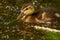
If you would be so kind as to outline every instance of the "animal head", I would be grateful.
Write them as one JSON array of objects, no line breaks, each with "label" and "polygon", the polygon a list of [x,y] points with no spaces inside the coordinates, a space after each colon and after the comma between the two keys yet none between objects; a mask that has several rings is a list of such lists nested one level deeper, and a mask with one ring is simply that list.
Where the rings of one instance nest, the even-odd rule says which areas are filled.
[{"label": "animal head", "polygon": [[21,12],[17,19],[18,19],[24,16],[25,18],[25,16],[33,14],[35,11],[35,6],[34,8],[33,4],[29,3],[24,5],[23,5],[20,11]]},{"label": "animal head", "polygon": [[27,4],[26,4],[22,6],[21,11],[22,14],[29,15],[34,13],[35,9],[33,5],[34,4],[29,4],[31,3]]}]

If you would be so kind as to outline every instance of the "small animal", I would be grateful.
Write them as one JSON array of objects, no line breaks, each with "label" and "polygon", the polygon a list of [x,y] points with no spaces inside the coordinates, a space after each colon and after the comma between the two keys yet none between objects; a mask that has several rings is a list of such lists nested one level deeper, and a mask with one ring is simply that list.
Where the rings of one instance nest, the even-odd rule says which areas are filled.
[{"label": "small animal", "polygon": [[57,22],[60,22],[60,14],[58,10],[54,8],[50,7],[46,7],[38,9],[38,10],[37,12],[33,4],[29,3],[28,3],[22,6],[20,12],[21,10],[21,12],[17,18],[18,19],[22,20],[24,22],[33,24],[38,23],[43,24],[45,26],[49,25],[50,26],[51,24],[51,27],[54,23],[56,25]]}]

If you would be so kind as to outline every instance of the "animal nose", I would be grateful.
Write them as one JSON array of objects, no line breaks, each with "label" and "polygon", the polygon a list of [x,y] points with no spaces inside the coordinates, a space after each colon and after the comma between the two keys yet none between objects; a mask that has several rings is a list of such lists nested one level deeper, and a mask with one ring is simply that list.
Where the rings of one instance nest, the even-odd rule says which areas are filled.
[{"label": "animal nose", "polygon": [[20,19],[23,15],[24,17],[24,13],[22,11],[17,18],[18,19]]},{"label": "animal nose", "polygon": [[22,13],[25,11],[21,10],[21,14]]}]

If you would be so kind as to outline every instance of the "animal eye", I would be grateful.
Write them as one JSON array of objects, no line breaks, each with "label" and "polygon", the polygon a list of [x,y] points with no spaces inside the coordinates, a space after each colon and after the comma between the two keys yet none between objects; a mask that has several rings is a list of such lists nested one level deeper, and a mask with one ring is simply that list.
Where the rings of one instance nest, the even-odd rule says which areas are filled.
[{"label": "animal eye", "polygon": [[28,8],[25,9],[28,10]]}]

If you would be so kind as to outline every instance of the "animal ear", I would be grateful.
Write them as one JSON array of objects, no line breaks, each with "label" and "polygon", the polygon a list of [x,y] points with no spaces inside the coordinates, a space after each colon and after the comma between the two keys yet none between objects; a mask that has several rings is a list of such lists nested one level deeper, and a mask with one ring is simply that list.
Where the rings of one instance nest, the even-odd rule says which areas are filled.
[{"label": "animal ear", "polygon": [[59,13],[55,13],[56,18],[57,17],[60,17],[60,14]]}]

